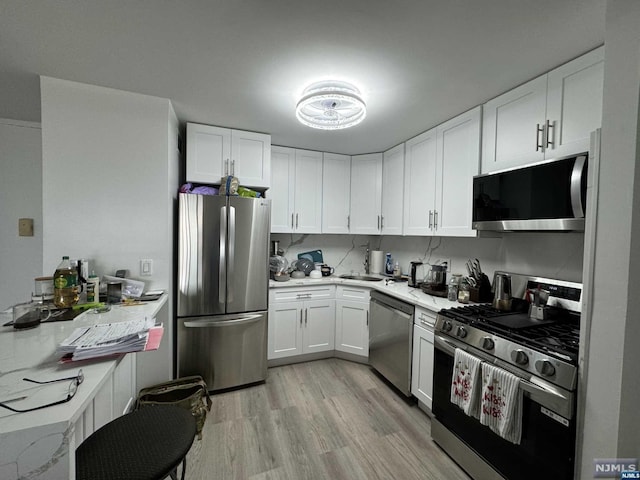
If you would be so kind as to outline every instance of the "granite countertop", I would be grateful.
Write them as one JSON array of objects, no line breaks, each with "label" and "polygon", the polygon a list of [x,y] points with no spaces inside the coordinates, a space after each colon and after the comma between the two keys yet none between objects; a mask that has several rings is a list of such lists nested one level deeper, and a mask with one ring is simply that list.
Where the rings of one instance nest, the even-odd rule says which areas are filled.
[{"label": "granite countertop", "polygon": [[[0,327],[0,401],[26,396],[24,400],[12,402],[11,406],[18,408],[28,408],[60,400],[66,397],[70,382],[58,382],[46,385],[39,385],[23,381],[24,377],[40,380],[47,380],[75,376],[82,367],[85,381],[79,386],[76,394],[69,402],[31,412],[15,413],[0,407],[0,434],[62,422],[69,423],[75,422],[107,379],[116,366],[120,357],[115,357],[62,364],[54,354],[58,344],[72,333],[75,328],[97,324],[124,321],[142,317],[153,318],[168,299],[166,292],[159,300],[138,305],[126,306],[114,306],[109,312],[97,314],[87,311],[70,321],[46,322],[32,329],[16,330],[12,327]],[[0,312],[0,321],[2,325],[11,319],[11,313]]]},{"label": "granite countertop", "polygon": [[446,298],[433,296],[425,293],[419,288],[409,287],[407,281],[396,282],[386,277],[380,277],[380,281],[366,281],[340,278],[340,276],[335,274],[330,276],[314,279],[307,277],[299,279],[291,279],[285,282],[270,280],[269,286],[273,289],[280,288],[305,287],[328,285],[350,285],[363,287],[378,291],[408,302],[431,311],[436,312],[444,308],[449,308],[462,305],[456,301],[450,301]]}]

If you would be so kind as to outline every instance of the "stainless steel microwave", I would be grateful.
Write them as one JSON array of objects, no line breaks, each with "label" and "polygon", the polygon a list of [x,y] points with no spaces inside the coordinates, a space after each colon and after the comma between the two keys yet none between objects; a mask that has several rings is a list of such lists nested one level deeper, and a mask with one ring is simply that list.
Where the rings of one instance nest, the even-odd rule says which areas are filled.
[{"label": "stainless steel microwave", "polygon": [[584,231],[584,221],[586,196],[588,153],[577,155],[477,176],[473,180],[473,228],[477,230],[508,231],[535,231],[539,230],[556,231]]}]

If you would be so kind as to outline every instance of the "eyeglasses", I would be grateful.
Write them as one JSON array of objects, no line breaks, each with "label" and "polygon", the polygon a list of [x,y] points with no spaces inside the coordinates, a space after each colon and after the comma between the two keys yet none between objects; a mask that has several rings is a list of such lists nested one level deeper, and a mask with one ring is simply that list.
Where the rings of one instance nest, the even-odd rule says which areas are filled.
[{"label": "eyeglasses", "polygon": [[8,406],[4,403],[0,402],[0,406],[13,412],[22,413],[41,409],[60,404],[68,402],[74,397],[80,384],[84,382],[84,376],[81,368],[76,376],[68,377],[46,381],[41,381],[25,378],[22,379],[25,381],[42,385],[46,384],[55,383],[68,380],[71,380],[68,390],[66,398],[55,402],[27,409],[19,409]]}]

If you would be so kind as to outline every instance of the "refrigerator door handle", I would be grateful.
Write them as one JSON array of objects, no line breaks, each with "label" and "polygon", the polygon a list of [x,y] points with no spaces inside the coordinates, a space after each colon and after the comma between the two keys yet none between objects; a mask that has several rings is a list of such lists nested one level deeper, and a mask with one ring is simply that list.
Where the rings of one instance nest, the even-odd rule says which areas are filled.
[{"label": "refrigerator door handle", "polygon": [[205,320],[185,321],[184,326],[188,328],[204,328],[215,327],[236,326],[240,324],[253,323],[259,321],[263,316],[259,314],[251,314],[249,315],[245,315],[232,320],[215,320],[211,319]]},{"label": "refrigerator door handle", "polygon": [[226,277],[226,240],[225,236],[227,221],[227,211],[226,206],[222,206],[220,212],[220,224],[219,245],[220,257],[219,255],[218,282],[218,301],[221,305],[225,303]]},{"label": "refrigerator door handle", "polygon": [[233,294],[235,257],[236,217],[236,210],[234,206],[229,206],[229,211],[228,248],[227,271],[227,303],[234,301]]}]

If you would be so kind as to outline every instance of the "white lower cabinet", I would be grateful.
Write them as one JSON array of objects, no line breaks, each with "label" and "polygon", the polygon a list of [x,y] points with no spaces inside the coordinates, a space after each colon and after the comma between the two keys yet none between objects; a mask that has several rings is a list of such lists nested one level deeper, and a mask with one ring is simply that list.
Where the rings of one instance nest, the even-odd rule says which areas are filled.
[{"label": "white lower cabinet", "polygon": [[435,314],[416,306],[413,339],[412,378],[411,387],[411,393],[430,409],[432,408],[433,385],[434,345],[434,338],[433,325],[435,322]]},{"label": "white lower cabinet", "polygon": [[268,360],[288,357],[296,355],[334,350],[335,340],[335,287],[330,286],[306,289],[281,289],[270,292],[268,340]]},{"label": "white lower cabinet", "polygon": [[84,440],[96,430],[133,409],[133,404],[137,396],[136,387],[136,353],[130,353],[122,357],[113,371],[79,417],[75,425],[75,443],[78,447]]},{"label": "white lower cabinet", "polygon": [[346,286],[338,286],[336,292],[335,345],[335,350],[350,353],[368,358],[369,336],[369,289]]}]

